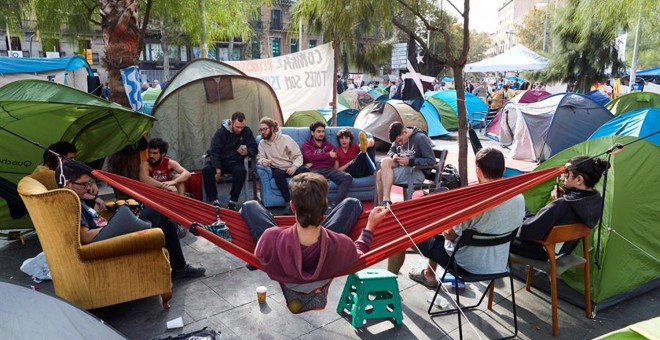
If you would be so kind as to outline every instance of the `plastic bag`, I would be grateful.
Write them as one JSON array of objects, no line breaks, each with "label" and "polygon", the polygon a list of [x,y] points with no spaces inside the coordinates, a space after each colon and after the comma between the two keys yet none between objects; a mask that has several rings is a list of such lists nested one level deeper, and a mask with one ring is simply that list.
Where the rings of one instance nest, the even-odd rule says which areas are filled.
[{"label": "plastic bag", "polygon": [[39,283],[45,280],[52,280],[51,274],[43,252],[41,252],[35,257],[26,259],[21,266],[20,270],[27,274],[31,276],[34,282]]}]

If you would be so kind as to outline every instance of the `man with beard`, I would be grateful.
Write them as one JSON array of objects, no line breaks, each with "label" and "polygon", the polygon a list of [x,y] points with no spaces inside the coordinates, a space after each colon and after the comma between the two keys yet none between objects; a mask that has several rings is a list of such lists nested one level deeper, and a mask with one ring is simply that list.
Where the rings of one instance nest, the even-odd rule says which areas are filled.
[{"label": "man with beard", "polygon": [[245,157],[255,157],[258,151],[256,141],[250,128],[246,126],[246,117],[244,113],[240,112],[235,112],[230,119],[224,120],[221,127],[217,130],[212,139],[209,152],[210,160],[210,164],[204,167],[202,172],[204,187],[207,197],[207,201],[212,202],[216,201],[218,196],[216,183],[220,181],[222,173],[232,174],[232,184],[230,192],[230,199],[227,205],[228,209],[234,210],[238,210],[238,199],[243,187],[247,175],[247,171],[244,166],[244,161]]},{"label": "man with beard", "polygon": [[336,196],[334,202],[330,202],[329,210],[332,210],[336,205],[347,197],[353,179],[351,175],[343,171],[337,170],[334,167],[337,157],[337,153],[334,146],[325,139],[325,132],[326,124],[320,121],[316,121],[310,125],[310,131],[311,135],[302,146],[302,152],[306,166],[313,172],[320,174],[329,180],[333,181],[337,186]]},{"label": "man with beard", "polygon": [[290,205],[290,192],[286,177],[292,177],[301,173],[309,172],[309,169],[303,165],[303,157],[299,146],[290,136],[282,134],[279,130],[278,122],[269,117],[265,117],[260,120],[259,127],[259,131],[263,139],[259,144],[258,148],[257,163],[265,167],[270,167],[272,171],[272,175],[278,188],[282,194],[282,196],[286,203],[283,214],[291,216],[292,212]]},{"label": "man with beard", "polygon": [[151,185],[152,186],[184,195],[185,191],[185,187],[184,183],[189,179],[191,175],[189,171],[182,167],[178,162],[173,160],[166,156],[168,149],[168,143],[159,138],[153,138],[148,143],[148,159],[141,163],[139,177],[140,181]]}]

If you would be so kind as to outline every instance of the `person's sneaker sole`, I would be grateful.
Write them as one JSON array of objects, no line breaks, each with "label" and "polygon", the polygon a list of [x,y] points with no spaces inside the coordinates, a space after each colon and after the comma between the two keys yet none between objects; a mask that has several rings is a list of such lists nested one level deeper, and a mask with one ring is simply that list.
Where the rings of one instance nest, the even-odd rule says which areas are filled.
[{"label": "person's sneaker sole", "polygon": [[360,130],[358,137],[360,152],[365,153],[367,152],[368,144],[368,138],[365,132],[361,131]]}]

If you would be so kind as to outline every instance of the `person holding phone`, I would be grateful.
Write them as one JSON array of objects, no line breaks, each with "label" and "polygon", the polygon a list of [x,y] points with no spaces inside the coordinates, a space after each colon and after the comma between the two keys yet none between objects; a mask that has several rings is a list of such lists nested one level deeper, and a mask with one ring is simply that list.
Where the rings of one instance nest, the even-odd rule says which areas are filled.
[{"label": "person holding phone", "polygon": [[203,168],[202,173],[203,182],[208,202],[213,202],[217,201],[218,196],[216,184],[220,181],[222,173],[228,173],[232,175],[232,184],[230,192],[230,199],[227,204],[227,208],[234,210],[238,210],[238,198],[243,187],[247,174],[244,164],[245,157],[255,157],[258,152],[256,140],[250,128],[246,126],[246,118],[244,113],[240,112],[235,112],[230,119],[224,120],[221,127],[217,130],[212,139],[209,152],[210,162]]}]

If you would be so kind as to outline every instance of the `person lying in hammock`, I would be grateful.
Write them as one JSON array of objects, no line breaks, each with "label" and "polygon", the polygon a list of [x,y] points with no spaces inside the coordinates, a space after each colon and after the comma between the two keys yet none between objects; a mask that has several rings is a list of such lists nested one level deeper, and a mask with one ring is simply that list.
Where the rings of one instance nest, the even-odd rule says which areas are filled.
[{"label": "person lying in hammock", "polygon": [[305,283],[334,277],[342,274],[355,263],[360,256],[368,251],[373,238],[373,230],[384,217],[388,210],[383,207],[375,207],[370,213],[367,224],[357,241],[353,242],[348,236],[362,211],[360,200],[347,198],[340,202],[323,221],[323,213],[327,210],[328,184],[324,177],[315,173],[304,173],[294,176],[290,182],[291,192],[291,208],[295,215],[296,223],[292,226],[285,228],[278,228],[273,215],[256,201],[249,201],[244,204],[240,212],[257,244],[255,254],[262,264],[262,269],[274,280],[284,283]]}]

